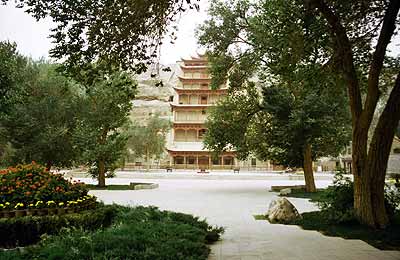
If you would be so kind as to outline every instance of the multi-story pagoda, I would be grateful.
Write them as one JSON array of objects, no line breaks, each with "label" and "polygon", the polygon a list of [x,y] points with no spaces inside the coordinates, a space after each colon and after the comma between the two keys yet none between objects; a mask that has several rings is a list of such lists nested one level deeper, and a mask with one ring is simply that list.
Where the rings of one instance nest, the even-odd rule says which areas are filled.
[{"label": "multi-story pagoda", "polygon": [[233,152],[227,152],[223,154],[218,158],[212,158],[210,152],[203,147],[203,137],[207,130],[204,124],[207,117],[207,109],[212,106],[222,97],[227,94],[227,88],[223,86],[213,91],[210,86],[211,81],[208,71],[208,61],[206,55],[199,55],[199,57],[193,57],[190,59],[182,59],[180,67],[183,74],[179,77],[179,84],[174,88],[175,92],[174,100],[171,104],[173,115],[173,121],[172,142],[168,148],[171,163],[174,168],[231,168],[237,163]]}]

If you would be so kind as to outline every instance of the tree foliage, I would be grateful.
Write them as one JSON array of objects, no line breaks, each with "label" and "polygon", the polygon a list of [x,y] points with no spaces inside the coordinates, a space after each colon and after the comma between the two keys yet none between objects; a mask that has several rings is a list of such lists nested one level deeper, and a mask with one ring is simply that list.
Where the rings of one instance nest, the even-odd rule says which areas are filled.
[{"label": "tree foliage", "polygon": [[[120,67],[124,70],[132,70],[139,74],[145,71],[150,64],[156,60],[159,54],[159,48],[167,32],[172,42],[176,39],[177,21],[179,15],[189,9],[200,8],[196,0],[167,0],[163,1],[151,0],[131,0],[127,1],[121,0],[116,1],[98,0],[76,1],[54,0],[18,0],[18,6],[23,8],[38,20],[49,16],[56,25],[52,30],[51,38],[56,46],[50,51],[52,57],[65,60],[66,70],[75,74],[79,74],[81,68],[101,60],[112,66]],[[6,3],[10,0],[1,0]]]},{"label": "tree foliage", "polygon": [[[289,82],[297,70],[307,64],[318,64],[322,71],[330,71],[340,77],[348,92],[352,121],[352,167],[355,178],[354,201],[355,212],[360,222],[373,227],[386,227],[388,219],[384,205],[384,182],[390,148],[400,117],[400,74],[393,64],[398,64],[399,58],[388,57],[388,45],[399,30],[399,16],[400,2],[396,0],[336,1],[312,0],[264,0],[256,1],[236,0],[225,4],[220,1],[214,1],[210,9],[212,17],[200,30],[200,42],[209,49],[214,64],[211,71],[216,80],[221,82],[227,79],[239,86],[253,71],[257,71],[261,80],[268,80],[268,73],[279,76]],[[375,128],[372,127],[372,121],[379,101],[387,90],[388,98],[384,105]]]},{"label": "tree foliage", "polygon": [[[90,79],[90,85],[85,85],[85,93],[82,93],[81,104],[81,110],[82,116],[79,120],[75,136],[76,141],[82,149],[83,153],[83,160],[90,168],[92,175],[98,177],[100,186],[105,186],[105,173],[112,174],[117,167],[117,162],[122,156],[125,149],[128,137],[123,129],[129,122],[129,114],[132,108],[132,100],[136,93],[137,82],[128,74],[124,72],[115,72],[111,74],[104,70],[101,64],[92,65],[91,72],[95,71],[95,77]],[[90,78],[94,74],[90,73]]]},{"label": "tree foliage", "polygon": [[[233,115],[223,119],[224,125],[241,123],[224,135],[224,142],[217,145],[221,148],[229,143],[229,138],[238,141],[234,146],[241,153],[248,154],[251,150],[262,159],[271,159],[280,164],[304,168],[306,179],[306,185],[310,185],[310,190],[315,190],[312,174],[312,160],[322,156],[337,155],[348,141],[349,126],[348,113],[345,107],[346,96],[342,87],[343,82],[328,64],[328,58],[320,49],[319,44],[325,44],[330,38],[320,30],[309,30],[310,23],[304,17],[304,11],[297,1],[266,1],[252,2],[243,0],[226,2],[214,1],[211,5],[210,10],[211,18],[199,29],[198,36],[201,44],[207,47],[212,65],[213,86],[218,88],[224,81],[228,83],[234,102],[228,101],[222,104],[233,109]],[[220,120],[213,119],[210,127],[209,135],[219,127],[223,128]],[[250,91],[252,84],[248,81],[253,81],[256,76],[256,90]],[[212,139],[220,137],[207,138],[211,149],[214,144]],[[263,91],[257,98],[258,90]],[[230,110],[222,108],[221,112]],[[317,23],[316,28],[321,25]]]},{"label": "tree foliage", "polygon": [[142,125],[136,124],[130,127],[129,132],[130,138],[129,136],[128,146],[129,150],[133,153],[133,158],[140,158],[144,157],[147,163],[148,170],[150,161],[153,158],[159,159],[161,155],[165,152],[166,140],[166,135],[168,131],[171,127],[170,121],[160,118],[159,115],[155,115],[147,121],[146,125]]},{"label": "tree foliage", "polygon": [[12,146],[14,150],[13,161],[18,163],[35,161],[48,166],[49,169],[53,165],[60,167],[70,167],[76,159],[77,153],[72,136],[72,132],[76,123],[76,87],[71,80],[59,74],[56,70],[57,66],[48,64],[42,62],[36,63],[31,62],[28,66],[31,72],[30,77],[14,85],[9,85],[11,89],[20,91],[18,95],[14,90],[9,99],[15,101],[8,105],[9,110],[1,121],[1,125],[5,133],[6,139]]}]

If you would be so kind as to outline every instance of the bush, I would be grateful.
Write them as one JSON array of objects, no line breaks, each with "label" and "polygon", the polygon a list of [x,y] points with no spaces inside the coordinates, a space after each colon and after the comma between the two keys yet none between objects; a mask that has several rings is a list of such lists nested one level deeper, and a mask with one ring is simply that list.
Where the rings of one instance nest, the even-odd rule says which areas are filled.
[{"label": "bush", "polygon": [[[350,222],[355,221],[354,208],[354,188],[353,183],[350,179],[345,177],[341,174],[336,174],[334,178],[333,185],[328,187],[322,194],[317,204],[327,217],[331,223],[339,223]],[[400,204],[400,192],[396,187],[387,185],[385,187],[385,205],[388,215],[392,219],[396,212],[396,210]]]},{"label": "bush", "polygon": [[154,207],[140,207],[132,208],[113,205],[112,210],[116,215],[113,225],[108,228],[91,232],[82,230],[67,230],[59,235],[47,237],[36,246],[27,247],[21,252],[17,250],[0,253],[0,259],[116,259],[171,260],[206,260],[209,253],[208,242],[217,240],[224,229],[209,226],[206,222],[187,214],[177,213],[166,211],[161,211]]},{"label": "bush", "polygon": [[328,187],[322,194],[318,203],[321,210],[325,212],[329,220],[334,223],[349,222],[354,220],[354,213],[353,209],[354,201],[353,192],[354,194],[353,182],[348,178],[343,176],[343,175],[339,173],[335,175],[333,185]]},{"label": "bush", "polygon": [[28,216],[17,218],[9,218],[11,219],[4,218],[0,219],[0,247],[7,247],[24,246],[36,243],[40,240],[40,238],[44,233],[49,235],[58,233],[64,228],[79,228],[85,230],[95,230],[104,227],[110,226],[116,215],[113,208],[109,206],[103,206],[96,209],[79,213],[56,216]]},{"label": "bush", "polygon": [[63,178],[62,174],[56,174],[46,171],[44,166],[33,163],[26,165],[19,165],[15,167],[10,167],[4,170],[0,171],[0,204],[10,203],[10,208],[19,203],[23,209],[30,204],[34,205],[39,201],[45,202],[49,201],[53,201],[57,203],[61,202],[74,201],[87,195],[88,191],[83,183],[75,182],[73,183]]},{"label": "bush", "polygon": [[119,212],[117,216],[116,221],[135,224],[140,223],[144,221],[153,222],[158,222],[189,225],[202,230],[205,232],[206,236],[205,238],[207,243],[211,243],[217,241],[220,237],[220,236],[225,230],[221,227],[214,227],[209,225],[205,220],[201,220],[197,217],[187,214],[168,211],[161,211],[156,207],[147,207],[139,206],[133,209],[128,207],[119,206],[115,205],[115,206]]}]

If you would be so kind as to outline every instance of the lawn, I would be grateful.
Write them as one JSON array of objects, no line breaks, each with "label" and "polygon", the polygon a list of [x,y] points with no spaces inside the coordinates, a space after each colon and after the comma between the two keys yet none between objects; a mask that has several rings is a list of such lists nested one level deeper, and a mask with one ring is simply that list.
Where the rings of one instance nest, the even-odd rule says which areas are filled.
[{"label": "lawn", "polygon": [[306,230],[316,230],[327,236],[341,237],[347,239],[359,239],[381,250],[400,250],[400,213],[396,214],[391,226],[383,230],[372,229],[361,225],[356,222],[352,222],[344,224],[333,224],[326,221],[327,218],[322,211],[310,212],[302,213],[303,219],[290,224],[293,225],[297,225]]},{"label": "lawn", "polygon": [[[297,225],[306,230],[315,230],[320,232],[325,235],[330,236],[341,237],[347,239],[359,239],[379,249],[386,250],[400,250],[400,214],[398,211],[393,219],[391,226],[390,226],[383,230],[376,230],[359,224],[358,222],[354,221],[346,223],[335,224],[328,221],[329,218],[326,214],[328,213],[321,211],[315,211],[313,212],[308,212],[302,213],[303,219],[291,223],[291,225]],[[323,196],[324,190],[319,190],[314,193],[309,193],[302,191],[298,191],[288,195],[284,197],[304,198],[316,203],[323,200]]]},{"label": "lawn", "polygon": [[132,185],[116,185],[118,184],[112,185],[108,185],[104,187],[100,187],[96,185],[92,184],[85,184],[88,189],[91,190],[134,190],[136,185],[144,185],[142,184],[148,185],[153,183],[132,183]]},{"label": "lawn", "polygon": [[313,193],[309,193],[304,191],[305,190],[299,190],[293,189],[291,194],[285,195],[279,195],[282,197],[287,197],[300,198],[309,199],[309,201],[313,202],[317,202],[322,200],[322,195],[324,192],[324,190],[322,189],[318,189],[317,192]]}]

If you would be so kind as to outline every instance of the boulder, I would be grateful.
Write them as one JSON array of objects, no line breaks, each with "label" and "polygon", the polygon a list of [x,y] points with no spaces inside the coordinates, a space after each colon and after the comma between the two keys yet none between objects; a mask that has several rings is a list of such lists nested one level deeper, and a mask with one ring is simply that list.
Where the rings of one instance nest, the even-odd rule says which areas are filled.
[{"label": "boulder", "polygon": [[291,188],[284,188],[286,189],[281,189],[280,191],[280,195],[284,195],[282,196],[290,194],[292,192]]},{"label": "boulder", "polygon": [[301,219],[302,217],[298,212],[294,205],[288,200],[285,198],[279,198],[275,200],[274,200],[270,203],[269,208],[267,214],[268,220],[272,223],[289,223],[298,219]]}]

